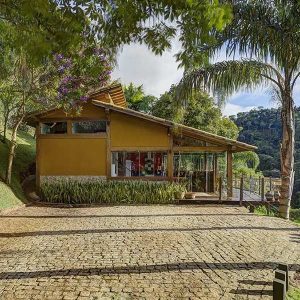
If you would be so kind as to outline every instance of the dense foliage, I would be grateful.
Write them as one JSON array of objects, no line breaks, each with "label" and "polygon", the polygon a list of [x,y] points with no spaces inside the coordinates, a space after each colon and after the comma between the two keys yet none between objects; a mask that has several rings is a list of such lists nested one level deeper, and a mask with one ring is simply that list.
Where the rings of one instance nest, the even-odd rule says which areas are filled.
[{"label": "dense foliage", "polygon": [[[238,140],[247,143],[255,145],[258,147],[257,153],[260,161],[258,168],[265,176],[280,177],[280,146],[282,134],[280,113],[280,109],[271,108],[271,109],[258,108],[247,112],[238,113],[237,116],[232,116],[230,117],[240,129]],[[299,202],[300,194],[300,108],[296,108],[295,111],[296,122],[295,143],[295,178],[293,198],[293,205]]]},{"label": "dense foliage", "polygon": [[255,214],[265,216],[272,216],[270,217],[278,216],[278,213],[275,207],[270,207],[272,206],[268,207],[267,205],[263,205],[255,207],[254,212]]},{"label": "dense foliage", "polygon": [[124,87],[124,92],[125,96],[128,106],[128,108],[138,111],[146,113],[151,113],[153,104],[154,104],[157,99],[155,96],[145,94],[144,90],[142,85],[138,86],[136,86],[132,83],[130,83],[130,84]]},{"label": "dense foliage", "polygon": [[282,133],[280,115],[279,109],[268,109],[260,108],[258,109],[254,109],[249,112],[245,112],[239,113],[235,116],[230,117],[240,129],[238,140],[247,143],[255,145],[258,147],[257,153],[258,153],[260,159],[259,170],[263,171],[264,176],[280,177],[280,144]]},{"label": "dense foliage", "polygon": [[57,3],[80,15],[85,15],[91,22],[92,33],[106,45],[114,48],[127,43],[134,42],[146,44],[149,48],[157,54],[160,54],[171,46],[171,43],[175,36],[179,37],[184,49],[188,47],[192,40],[197,36],[205,40],[210,37],[206,34],[213,28],[219,30],[231,20],[231,8],[229,4],[225,2],[218,1],[178,0],[174,1],[166,0],[131,0],[127,1],[121,0],[100,1],[80,0],[82,1],[64,0],[56,0]]},{"label": "dense foliage", "polygon": [[238,129],[232,121],[225,117],[223,117],[220,108],[215,103],[213,98],[212,98],[206,93],[202,91],[196,91],[187,97],[183,104],[176,102],[176,98],[174,92],[174,88],[172,87],[169,92],[162,94],[158,101],[153,105],[152,114],[159,117],[177,122],[194,128],[199,129],[230,138],[236,139],[238,134]]},{"label": "dense foliage", "polygon": [[61,180],[53,182],[43,183],[42,182],[41,189],[43,200],[52,203],[79,204],[118,204],[122,203],[131,204],[158,204],[175,203],[176,193],[186,190],[179,183],[139,181],[105,181],[95,182],[91,181],[87,182]]}]

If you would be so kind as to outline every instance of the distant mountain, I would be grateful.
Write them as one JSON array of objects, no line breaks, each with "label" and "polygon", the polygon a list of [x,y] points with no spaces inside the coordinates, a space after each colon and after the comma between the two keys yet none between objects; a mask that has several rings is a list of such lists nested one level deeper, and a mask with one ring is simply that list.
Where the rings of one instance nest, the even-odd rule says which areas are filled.
[{"label": "distant mountain", "polygon": [[[248,112],[239,113],[235,116],[230,117],[240,129],[238,140],[247,143],[255,145],[258,147],[257,153],[258,153],[260,160],[259,170],[261,170],[265,176],[280,177],[280,144],[282,135],[280,113],[280,109],[266,109],[260,107],[260,108],[252,110]],[[300,107],[297,107],[295,116],[296,120],[295,153],[295,174],[294,197],[300,198]]]}]

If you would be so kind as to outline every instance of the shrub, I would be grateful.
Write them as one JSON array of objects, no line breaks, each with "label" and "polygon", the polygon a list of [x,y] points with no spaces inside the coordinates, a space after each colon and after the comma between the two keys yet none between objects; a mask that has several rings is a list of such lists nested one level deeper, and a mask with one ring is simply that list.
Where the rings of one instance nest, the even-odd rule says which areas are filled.
[{"label": "shrub", "polygon": [[295,222],[300,224],[300,208],[298,209],[291,209],[290,212],[290,219]]},{"label": "shrub", "polygon": [[112,181],[90,182],[71,181],[67,180],[61,180],[61,181],[42,183],[41,188],[41,193],[43,201],[52,203],[83,204],[160,204],[175,203],[175,194],[180,191],[185,191],[183,185],[177,183],[161,182],[135,181]]},{"label": "shrub", "polygon": [[258,215],[271,216],[277,216],[278,214],[277,210],[273,207],[269,207],[268,209],[265,205],[261,205],[257,207],[255,207],[254,212],[254,213]]}]

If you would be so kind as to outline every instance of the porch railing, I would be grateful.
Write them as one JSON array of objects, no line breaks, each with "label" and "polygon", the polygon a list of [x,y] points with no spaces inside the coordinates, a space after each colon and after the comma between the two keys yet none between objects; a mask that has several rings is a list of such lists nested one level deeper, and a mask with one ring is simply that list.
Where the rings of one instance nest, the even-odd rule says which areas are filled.
[{"label": "porch railing", "polygon": [[[270,196],[272,193],[274,201],[274,193],[279,191],[281,183],[281,178],[267,177],[259,176],[261,177],[247,176],[233,176],[233,200],[242,202],[244,201],[248,202],[253,201],[257,202],[266,200],[266,192]],[[220,200],[227,200],[227,181],[225,176],[220,176],[217,181],[217,192]]]}]

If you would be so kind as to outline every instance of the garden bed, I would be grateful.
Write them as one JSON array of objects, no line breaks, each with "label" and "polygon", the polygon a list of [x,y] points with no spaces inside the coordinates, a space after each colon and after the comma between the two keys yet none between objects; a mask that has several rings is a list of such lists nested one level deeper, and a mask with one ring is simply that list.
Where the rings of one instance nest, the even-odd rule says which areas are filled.
[{"label": "garden bed", "polygon": [[184,190],[183,186],[177,183],[161,182],[133,181],[112,181],[84,182],[63,180],[58,182],[46,182],[41,184],[41,200],[48,203],[67,204],[91,204],[89,205],[103,204],[172,204],[177,202],[176,197],[176,193]]}]

